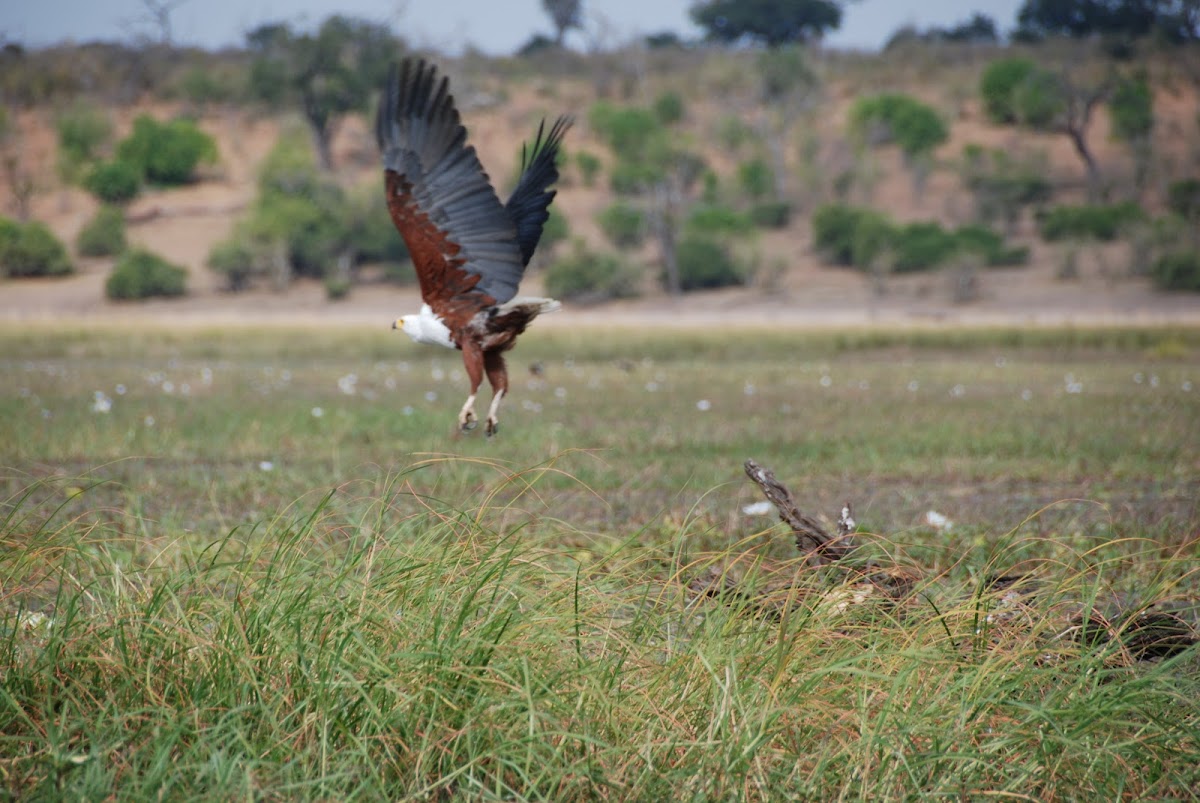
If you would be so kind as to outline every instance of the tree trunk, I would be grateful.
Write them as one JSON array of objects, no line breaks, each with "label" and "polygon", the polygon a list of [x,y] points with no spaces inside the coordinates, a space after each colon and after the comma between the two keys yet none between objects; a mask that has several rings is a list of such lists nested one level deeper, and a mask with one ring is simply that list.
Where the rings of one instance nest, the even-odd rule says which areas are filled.
[{"label": "tree trunk", "polygon": [[319,167],[326,172],[331,172],[333,168],[332,150],[331,146],[332,132],[330,126],[318,127],[314,123],[312,129],[314,145],[318,160]]},{"label": "tree trunk", "polygon": [[304,95],[304,102],[305,118],[310,128],[312,135],[319,166],[323,171],[328,172],[332,171],[333,165],[331,145],[335,127],[333,119],[328,111],[322,110],[316,100],[307,90]]},{"label": "tree trunk", "polygon": [[682,294],[681,280],[678,263],[675,238],[673,189],[665,182],[654,186],[653,194],[652,220],[658,240],[666,278],[666,289],[671,296],[678,296]]},{"label": "tree trunk", "polygon": [[1088,185],[1088,193],[1090,200],[1096,201],[1099,191],[1101,178],[1098,164],[1090,150],[1086,138],[1086,129],[1077,125],[1067,125],[1066,132],[1077,153],[1085,165]]}]

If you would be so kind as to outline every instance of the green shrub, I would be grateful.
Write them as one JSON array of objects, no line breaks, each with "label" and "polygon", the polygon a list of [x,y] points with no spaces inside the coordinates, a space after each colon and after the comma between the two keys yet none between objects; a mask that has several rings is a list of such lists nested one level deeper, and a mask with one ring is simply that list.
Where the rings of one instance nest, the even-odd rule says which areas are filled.
[{"label": "green shrub", "polygon": [[352,192],[346,200],[341,217],[345,221],[346,233],[328,248],[332,253],[343,241],[353,249],[354,264],[368,263],[402,265],[408,263],[409,255],[403,239],[396,229],[386,205],[381,201],[377,184],[372,181]]},{"label": "green shrub", "polygon": [[335,185],[328,185],[317,196],[269,196],[261,199],[255,214],[255,222],[265,231],[281,233],[287,245],[287,257],[296,275],[320,278],[347,245],[346,223],[337,213],[344,194]]},{"label": "green shrub", "polygon": [[683,99],[677,92],[669,91],[659,95],[654,104],[654,113],[663,124],[671,125],[682,120],[685,115],[685,107]]},{"label": "green shrub", "polygon": [[62,276],[73,272],[74,268],[62,243],[44,223],[33,221],[23,224],[0,218],[0,274],[16,278]]},{"label": "green shrub", "polygon": [[239,85],[231,74],[222,75],[210,67],[195,66],[189,69],[179,77],[176,87],[178,94],[191,103],[199,105],[229,101],[235,97],[234,87]]},{"label": "green shrub", "polygon": [[597,220],[604,234],[615,247],[622,249],[634,248],[641,245],[644,240],[646,229],[645,217],[641,210],[630,204],[618,200],[598,214]]},{"label": "green shrub", "polygon": [[103,203],[110,204],[121,204],[132,200],[140,190],[141,180],[138,168],[124,161],[118,159],[96,165],[84,181],[84,187]]},{"label": "green shrub", "polygon": [[949,132],[945,124],[934,109],[907,95],[892,93],[888,93],[872,97],[859,99],[851,112],[852,127],[862,135],[866,134],[868,128],[875,127],[882,131],[887,141],[895,142],[906,154],[913,156],[928,153],[947,140]]},{"label": "green shrub", "polygon": [[767,197],[775,191],[775,182],[774,173],[763,159],[753,159],[741,163],[738,167],[738,181],[744,193],[751,199],[760,200]]},{"label": "green shrub", "polygon": [[557,207],[552,206],[548,211],[548,217],[543,226],[542,234],[539,241],[537,254],[547,254],[558,244],[568,239],[570,233],[569,224],[566,218]]},{"label": "green shrub", "polygon": [[1151,273],[1156,286],[1163,290],[1200,292],[1200,251],[1178,251],[1163,255],[1154,262]]},{"label": "green shrub", "polygon": [[938,267],[947,261],[958,251],[960,243],[954,234],[943,229],[940,224],[932,222],[915,222],[895,228],[890,243],[894,258],[892,269],[898,273],[923,271]]},{"label": "green shrub", "polygon": [[203,161],[214,162],[217,155],[215,141],[191,120],[181,119],[160,123],[146,114],[135,119],[132,134],[117,145],[118,158],[136,167],[147,182],[164,185],[179,185],[191,181],[196,167]]},{"label": "green shrub", "polygon": [[872,249],[861,246],[858,261],[855,252],[855,244],[858,239],[860,225],[866,225],[871,230],[873,242],[878,233],[887,228],[886,219],[879,213],[869,209],[843,204],[827,204],[817,209],[812,218],[814,245],[832,264],[844,266],[863,265],[862,261]]},{"label": "green shrub", "polygon": [[626,161],[622,160],[617,162],[610,171],[610,187],[616,195],[636,195],[651,187],[659,178],[661,174],[658,169],[646,163]]},{"label": "green shrub", "polygon": [[6,217],[0,217],[0,276],[5,275],[5,271],[3,267],[6,262],[6,256],[9,249],[16,241],[19,238],[22,228],[21,224],[13,220]]},{"label": "green shrub", "polygon": [[850,255],[850,264],[862,270],[870,270],[874,268],[876,259],[882,255],[891,251],[895,235],[895,226],[881,213],[869,212],[858,219],[851,234]]},{"label": "green shrub", "polygon": [[385,205],[374,202],[369,194],[347,199],[346,193],[317,169],[312,149],[302,130],[297,129],[284,133],[264,161],[259,176],[259,194],[247,223],[249,237],[262,242],[281,241],[285,243],[286,257],[296,275],[323,278],[327,269],[343,250],[352,245],[355,233],[367,237],[363,254],[377,256],[391,254],[401,261],[405,258],[398,250],[403,245],[387,214]]},{"label": "green shrub", "polygon": [[744,121],[740,115],[728,114],[718,119],[716,131],[717,141],[728,151],[736,151],[754,138],[753,129]]},{"label": "green shrub", "polygon": [[76,241],[76,249],[81,256],[100,257],[114,256],[126,250],[127,244],[124,211],[117,206],[105,205],[99,208],[95,216],[80,232]]},{"label": "green shrub", "polygon": [[681,290],[685,291],[733,286],[744,284],[745,277],[726,248],[711,237],[699,234],[688,234],[683,237],[677,245],[676,256],[679,272]]},{"label": "green shrub", "polygon": [[545,272],[544,285],[546,293],[556,298],[583,303],[594,303],[615,299],[636,297],[640,293],[638,272],[616,255],[593,252],[577,245],[574,254],[567,258],[555,261]]},{"label": "green shrub", "polygon": [[654,139],[662,135],[664,126],[654,112],[643,108],[633,107],[618,107],[605,101],[601,101],[593,105],[589,113],[589,121],[593,130],[623,159],[637,161],[644,158]]},{"label": "green shrub", "polygon": [[992,122],[1000,124],[1016,123],[1019,119],[1014,99],[1017,88],[1038,68],[1034,62],[1026,58],[1014,57],[994,61],[983,71],[980,87],[985,113]]},{"label": "green shrub", "polygon": [[1058,206],[1045,211],[1040,217],[1039,227],[1042,238],[1052,242],[1067,239],[1091,239],[1110,241],[1116,239],[1124,225],[1145,220],[1145,212],[1135,202],[1124,202],[1118,204],[1102,205]]},{"label": "green shrub", "polygon": [[753,224],[748,215],[719,204],[705,204],[694,207],[685,222],[685,230],[690,233],[707,236],[718,235],[743,235],[752,231]]},{"label": "green shrub", "polygon": [[1001,267],[1027,264],[1029,256],[1029,248],[1021,246],[1011,247],[1007,246],[1002,236],[984,225],[972,224],[958,228],[954,233],[960,251],[980,256],[985,264],[990,267]]},{"label": "green shrub", "polygon": [[1200,179],[1194,178],[1190,178],[1172,182],[1168,187],[1168,205],[1171,210],[1186,220],[1200,220]]},{"label": "green shrub", "polygon": [[106,282],[105,289],[107,297],[116,300],[137,300],[159,296],[166,297],[184,295],[187,273],[184,268],[173,265],[157,255],[144,250],[133,250],[125,253],[118,261]]},{"label": "green shrub", "polygon": [[93,107],[82,102],[76,102],[73,106],[60,113],[55,121],[58,138],[58,174],[66,183],[75,184],[82,180],[88,168],[98,157],[101,149],[111,137],[111,127],[107,116]]},{"label": "green shrub", "polygon": [[211,269],[226,276],[229,289],[236,292],[247,288],[252,277],[261,270],[258,254],[248,239],[236,231],[233,237],[214,246],[208,255],[207,264]]},{"label": "green shrub", "polygon": [[763,201],[752,206],[749,212],[749,216],[753,224],[761,228],[778,229],[785,228],[790,222],[792,208],[790,203],[783,201]]},{"label": "green shrub", "polygon": [[597,177],[602,166],[601,159],[590,152],[580,150],[576,153],[575,157],[576,163],[580,172],[584,186],[590,188],[594,186]]},{"label": "green shrub", "polygon": [[1135,142],[1149,136],[1154,126],[1153,93],[1144,75],[1139,75],[1118,81],[1109,101],[1109,107],[1112,132],[1116,138],[1129,142]]},{"label": "green shrub", "polygon": [[1061,83],[1057,75],[1047,70],[1037,69],[1028,75],[1024,81],[1015,88],[1012,101],[1018,120],[1021,124],[1037,129],[1047,128],[1058,118],[1066,103]]},{"label": "green shrub", "polygon": [[60,113],[55,122],[58,138],[59,150],[65,158],[81,163],[92,161],[98,157],[101,148],[108,142],[112,132],[110,123],[107,116],[99,110],[82,102],[76,104]]},{"label": "green shrub", "polygon": [[331,301],[336,301],[345,299],[349,294],[352,287],[352,282],[349,277],[343,276],[336,276],[330,275],[325,278],[323,282],[327,299]]}]

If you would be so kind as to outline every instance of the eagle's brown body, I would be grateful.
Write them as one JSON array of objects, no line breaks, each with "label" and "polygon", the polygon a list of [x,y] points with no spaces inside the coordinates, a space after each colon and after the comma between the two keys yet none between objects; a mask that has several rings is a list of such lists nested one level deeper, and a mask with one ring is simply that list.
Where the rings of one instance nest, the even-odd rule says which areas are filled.
[{"label": "eagle's brown body", "polygon": [[494,392],[485,430],[490,435],[496,431],[498,405],[509,387],[503,354],[538,314],[557,309],[558,303],[550,299],[516,297],[516,290],[541,234],[554,193],[547,188],[558,179],[555,157],[571,120],[559,117],[546,135],[541,127],[512,197],[502,206],[466,137],[445,78],[438,80],[435,69],[420,59],[407,59],[393,72],[378,112],[377,137],[383,156],[387,205],[392,218],[408,247],[425,304],[420,314],[404,316],[395,322],[417,341],[461,349],[472,390],[459,415],[460,428],[469,429],[475,424],[474,399],[485,374]]}]

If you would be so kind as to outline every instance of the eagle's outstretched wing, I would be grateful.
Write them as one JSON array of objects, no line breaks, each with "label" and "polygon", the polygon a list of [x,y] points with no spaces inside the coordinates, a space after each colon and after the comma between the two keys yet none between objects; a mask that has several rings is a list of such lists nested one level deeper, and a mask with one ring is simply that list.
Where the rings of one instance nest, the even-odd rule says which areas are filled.
[{"label": "eagle's outstretched wing", "polygon": [[544,122],[540,125],[533,145],[527,152],[523,148],[522,157],[522,172],[518,185],[506,205],[516,228],[523,266],[528,264],[542,234],[544,225],[549,216],[548,208],[557,192],[546,189],[556,182],[559,176],[556,161],[562,138],[573,122],[570,117],[559,117],[544,138]]},{"label": "eagle's outstretched wing", "polygon": [[423,299],[452,326],[482,308],[514,297],[525,266],[515,220],[501,203],[467,138],[445,78],[438,78],[436,68],[421,59],[411,57],[392,69],[376,120],[376,137],[383,156],[388,207],[394,222],[407,245],[419,280]]}]

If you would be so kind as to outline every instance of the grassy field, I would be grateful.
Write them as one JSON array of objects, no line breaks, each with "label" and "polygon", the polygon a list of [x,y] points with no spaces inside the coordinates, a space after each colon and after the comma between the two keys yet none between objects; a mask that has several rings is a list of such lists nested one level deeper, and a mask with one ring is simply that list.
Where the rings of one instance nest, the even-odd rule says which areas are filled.
[{"label": "grassy field", "polygon": [[[1200,659],[1195,648],[1161,661],[1137,661],[1118,639],[1092,647],[1064,634],[1079,611],[1108,617],[1158,604],[1195,623],[1200,587],[1200,331],[1167,329],[782,332],[531,332],[509,360],[513,386],[496,439],[453,432],[466,384],[457,354],[416,347],[386,331],[10,329],[0,330],[0,789],[8,798],[527,799],[872,799],[931,795],[1033,799],[1189,798],[1200,794]],[[745,578],[795,556],[790,534],[773,520],[741,511],[761,498],[741,469],[747,457],[774,469],[806,512],[831,521],[845,500],[853,503],[864,554],[918,576],[917,593],[901,604],[869,600],[853,606],[836,573],[788,568],[795,580],[769,616],[751,600],[695,600],[686,584],[712,567],[749,566]],[[1005,613],[984,577],[1033,566],[1042,585],[1035,604]],[[926,523],[929,510],[950,518],[949,529]]]}]

